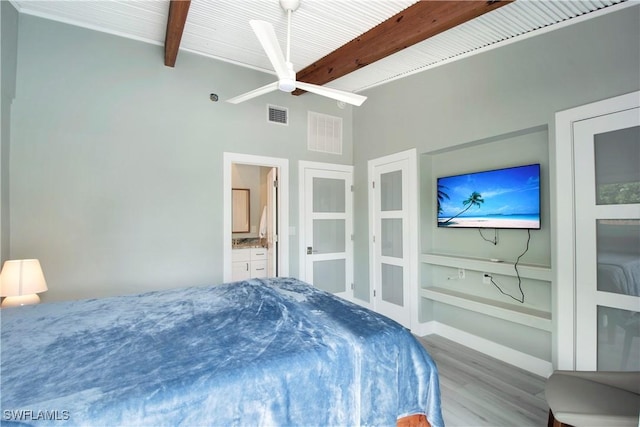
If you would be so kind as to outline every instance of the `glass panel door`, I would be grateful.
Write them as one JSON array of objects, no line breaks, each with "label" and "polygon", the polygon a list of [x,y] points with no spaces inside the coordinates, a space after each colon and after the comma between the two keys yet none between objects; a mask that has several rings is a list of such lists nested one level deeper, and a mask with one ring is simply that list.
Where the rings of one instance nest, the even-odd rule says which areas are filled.
[{"label": "glass panel door", "polygon": [[408,270],[408,200],[408,160],[404,159],[375,167],[373,177],[375,184],[373,191],[374,219],[374,233],[376,237],[374,243],[374,288],[378,290],[374,294],[375,310],[397,321],[405,326],[410,327],[409,289]]},{"label": "glass panel door", "polygon": [[403,293],[404,289],[403,272],[403,243],[404,239],[403,232],[403,193],[402,170],[396,170],[389,172],[381,173],[379,178],[380,186],[380,241],[381,267],[380,296],[383,301],[403,307],[404,303]]},{"label": "glass panel door", "polygon": [[[315,168],[301,169],[304,179],[302,199],[304,206],[301,223],[304,227],[304,261],[301,273],[301,278],[317,287],[345,298],[351,300],[353,271],[352,264],[352,244],[351,237],[352,231],[351,192],[352,172]],[[326,165],[328,169],[332,165]]]},{"label": "glass panel door", "polygon": [[576,299],[576,369],[620,371],[640,370],[640,116],[638,108],[578,122],[574,126],[574,159],[576,166],[576,232],[576,276],[577,280]]},{"label": "glass panel door", "polygon": [[[338,294],[347,292],[347,281],[345,263],[345,258],[341,254],[346,254],[345,218],[338,219],[312,219],[313,227],[313,240],[312,250],[310,256],[314,259],[313,264],[313,279],[312,283],[316,286],[329,292]],[[323,178],[313,178],[314,186],[318,185],[322,186],[322,182]],[[318,193],[314,192],[314,207],[315,207]],[[334,213],[345,214],[343,205],[342,212],[332,212]],[[327,256],[332,258],[339,257],[338,259],[326,259]],[[342,197],[344,198],[344,191],[342,191]],[[344,180],[341,185],[344,187]],[[319,212],[314,210],[314,214]]]}]

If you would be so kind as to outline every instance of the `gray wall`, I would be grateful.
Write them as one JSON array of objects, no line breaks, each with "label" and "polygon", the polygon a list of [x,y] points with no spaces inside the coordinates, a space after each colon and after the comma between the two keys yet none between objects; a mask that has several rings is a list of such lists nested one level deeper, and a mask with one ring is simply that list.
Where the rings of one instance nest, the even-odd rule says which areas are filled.
[{"label": "gray wall", "polygon": [[0,29],[1,35],[0,54],[1,58],[0,77],[0,121],[0,232],[0,261],[6,260],[9,255],[9,238],[10,234],[9,223],[9,165],[11,126],[10,128],[11,104],[15,95],[17,56],[18,14],[14,7],[7,1],[0,1]]},{"label": "gray wall", "polygon": [[[425,215],[434,211],[435,199],[423,180],[435,179],[436,174],[467,172],[492,167],[524,164],[535,158],[543,164],[543,180],[549,183],[548,144],[554,136],[554,112],[640,89],[640,4],[631,8],[605,15],[432,69],[367,91],[368,101],[354,113],[355,210],[364,221],[356,221],[355,271],[356,295],[367,301],[369,293],[368,224],[364,219],[367,208],[367,160],[416,147],[419,154],[451,153],[437,157],[437,168],[423,170],[431,163],[422,161],[420,202],[422,219],[421,239],[422,251],[442,247],[461,254],[485,251],[485,244],[474,230],[436,230],[434,221],[425,221]],[[505,322],[499,331],[476,325],[473,331],[469,325],[482,321],[467,313],[467,324],[455,324],[460,328],[550,360],[550,343],[535,352],[527,345],[517,345],[515,335],[523,333]],[[531,256],[549,265],[551,257],[549,208],[554,202],[548,188],[543,194],[543,230],[533,233]],[[505,253],[521,253],[522,239],[506,231],[499,250]],[[462,317],[443,306],[434,311],[440,321]],[[521,139],[527,135],[533,139],[534,151],[524,150]],[[495,291],[487,287],[487,296]]]},{"label": "gray wall", "polygon": [[[222,213],[226,205],[222,198],[222,153],[226,151],[285,158],[290,160],[290,222],[298,229],[297,160],[352,164],[351,108],[340,110],[334,101],[309,94],[297,97],[277,92],[240,105],[210,102],[208,94],[215,92],[223,100],[273,81],[275,77],[180,51],[175,69],[163,66],[163,48],[21,14],[18,39],[17,95],[12,113],[10,204],[11,258],[39,257],[50,289],[42,295],[43,301],[122,294],[187,285],[222,282]],[[306,148],[306,123],[308,110],[344,117],[344,156],[308,152]],[[266,120],[266,103],[289,108],[290,126],[269,124]],[[297,274],[297,235],[290,236],[291,275]]]}]

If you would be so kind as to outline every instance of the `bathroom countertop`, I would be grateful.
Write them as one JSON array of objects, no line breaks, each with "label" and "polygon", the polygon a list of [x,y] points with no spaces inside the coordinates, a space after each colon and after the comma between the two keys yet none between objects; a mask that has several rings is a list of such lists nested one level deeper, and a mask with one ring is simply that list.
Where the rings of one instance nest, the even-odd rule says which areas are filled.
[{"label": "bathroom countertop", "polygon": [[258,244],[240,244],[238,245],[233,245],[232,248],[234,250],[238,249],[257,248],[262,248],[264,247]]},{"label": "bathroom countertop", "polygon": [[243,239],[235,239],[232,243],[232,249],[237,249],[258,248],[262,248],[266,247],[262,245],[259,238],[247,238]]}]

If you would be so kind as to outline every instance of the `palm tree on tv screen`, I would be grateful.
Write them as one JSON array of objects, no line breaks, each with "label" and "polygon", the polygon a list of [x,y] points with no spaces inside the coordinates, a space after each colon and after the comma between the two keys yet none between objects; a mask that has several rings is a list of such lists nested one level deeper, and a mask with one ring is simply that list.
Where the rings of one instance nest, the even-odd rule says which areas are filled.
[{"label": "palm tree on tv screen", "polygon": [[481,204],[485,202],[481,194],[475,191],[469,196],[469,198],[463,201],[463,206],[467,207],[456,215],[443,222],[444,224],[448,223],[452,220],[461,215],[469,209],[474,206],[481,207]]},{"label": "palm tree on tv screen", "polygon": [[443,204],[444,199],[450,200],[449,199],[449,195],[444,191],[448,188],[446,186],[439,184],[438,183],[437,190],[437,209],[438,215],[442,213],[443,213],[442,202]]}]

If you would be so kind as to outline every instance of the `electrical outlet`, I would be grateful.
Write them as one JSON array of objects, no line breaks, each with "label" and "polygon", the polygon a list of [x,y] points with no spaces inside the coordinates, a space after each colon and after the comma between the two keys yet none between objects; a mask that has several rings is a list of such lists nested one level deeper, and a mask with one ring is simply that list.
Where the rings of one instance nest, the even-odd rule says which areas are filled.
[{"label": "electrical outlet", "polygon": [[491,277],[491,275],[487,273],[483,273],[483,284],[491,284],[492,275]]},{"label": "electrical outlet", "polygon": [[458,271],[458,278],[461,279],[465,279],[465,270],[461,268],[459,268]]}]

